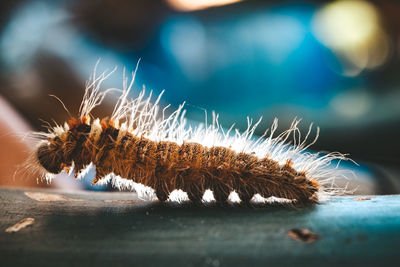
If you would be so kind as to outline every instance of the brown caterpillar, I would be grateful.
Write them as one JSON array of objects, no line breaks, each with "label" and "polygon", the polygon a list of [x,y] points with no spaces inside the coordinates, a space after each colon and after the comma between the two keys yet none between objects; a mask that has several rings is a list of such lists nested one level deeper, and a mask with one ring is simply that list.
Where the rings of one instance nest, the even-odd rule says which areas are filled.
[{"label": "brown caterpillar", "polygon": [[[323,156],[305,151],[316,139],[306,146],[306,141],[312,126],[303,140],[297,127],[299,121],[295,120],[290,129],[273,138],[277,125],[277,119],[273,124],[270,132],[257,139],[253,139],[253,134],[261,119],[254,124],[248,119],[248,128],[243,134],[237,130],[231,135],[232,126],[226,133],[218,123],[218,116],[214,114],[213,124],[195,128],[187,127],[184,115],[183,104],[169,116],[165,117],[165,109],[160,113],[158,103],[162,94],[151,104],[151,95],[145,99],[144,89],[136,99],[127,99],[132,86],[136,70],[130,82],[124,77],[122,93],[109,119],[92,120],[90,112],[100,104],[109,90],[101,92],[100,85],[111,73],[102,73],[98,78],[95,72],[87,84],[84,98],[81,105],[79,118],[72,118],[63,126],[56,126],[50,129],[48,133],[39,133],[43,140],[39,143],[36,153],[36,164],[45,169],[47,179],[64,170],[68,171],[74,168],[76,177],[80,175],[84,169],[91,165],[96,166],[96,176],[93,183],[102,182],[114,179],[114,184],[140,190],[147,186],[146,192],[152,189],[159,200],[163,202],[168,200],[170,193],[177,189],[186,192],[189,200],[195,204],[205,203],[204,194],[207,190],[212,190],[215,201],[220,204],[226,204],[231,193],[236,192],[242,204],[248,205],[258,198],[286,199],[288,203],[308,204],[318,202],[318,194],[332,191],[334,178],[338,175],[337,171],[329,166],[333,159],[346,159],[341,153],[331,153]],[[292,146],[286,142],[292,134],[294,139]],[[330,189],[324,187],[330,181]]]}]

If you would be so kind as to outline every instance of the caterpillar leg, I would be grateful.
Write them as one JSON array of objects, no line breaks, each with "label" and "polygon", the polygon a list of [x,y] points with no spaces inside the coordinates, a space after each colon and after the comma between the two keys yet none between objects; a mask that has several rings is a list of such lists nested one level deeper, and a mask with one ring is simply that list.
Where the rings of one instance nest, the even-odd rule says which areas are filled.
[{"label": "caterpillar leg", "polygon": [[[78,161],[73,163],[75,164],[74,171],[74,178],[77,178],[79,174],[85,167],[86,166],[82,163]],[[100,178],[99,176],[97,180]]]},{"label": "caterpillar leg", "polygon": [[230,192],[229,188],[227,187],[215,187],[212,189],[215,200],[218,205],[220,205],[224,206],[228,204],[228,199]]},{"label": "caterpillar leg", "polygon": [[187,184],[182,183],[182,190],[186,192],[191,203],[192,204],[197,206],[202,205],[202,201],[204,193],[204,190],[202,186],[195,182],[191,182],[189,183],[185,183]]},{"label": "caterpillar leg", "polygon": [[251,190],[247,190],[249,191],[239,191],[238,194],[241,201],[241,204],[247,206],[251,205],[251,203],[250,202],[254,195],[254,192]]},{"label": "caterpillar leg", "polygon": [[155,191],[157,197],[159,201],[163,203],[164,202],[168,199],[169,195],[169,193],[165,190],[162,188],[157,188]]},{"label": "caterpillar leg", "polygon": [[188,197],[192,204],[196,205],[197,206],[203,205],[202,204],[202,200],[204,193],[199,191],[197,192],[193,192],[189,191],[187,192],[188,196]]},{"label": "caterpillar leg", "polygon": [[95,178],[92,183],[93,185],[97,183],[100,180],[105,177],[108,172],[102,168],[96,166],[96,171]]}]

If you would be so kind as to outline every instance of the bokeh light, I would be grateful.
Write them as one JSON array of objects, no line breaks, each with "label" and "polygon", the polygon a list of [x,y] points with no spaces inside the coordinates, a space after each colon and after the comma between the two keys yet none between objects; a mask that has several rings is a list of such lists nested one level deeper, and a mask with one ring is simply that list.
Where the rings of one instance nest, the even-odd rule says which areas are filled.
[{"label": "bokeh light", "polygon": [[168,3],[174,8],[181,11],[190,11],[204,9],[206,8],[220,6],[234,3],[242,1],[243,0],[167,0]]},{"label": "bokeh light", "polygon": [[381,25],[379,13],[373,4],[363,1],[345,1],[341,0],[328,4],[320,9],[314,17],[313,28],[318,39],[337,54],[343,65],[343,74],[347,76],[355,76],[365,69],[371,69],[382,65],[388,57],[390,50],[390,43],[388,38]]},{"label": "bokeh light", "polygon": [[335,111],[342,116],[347,119],[354,119],[358,118],[362,116],[369,111],[372,107],[372,101],[373,103],[372,97],[367,90],[363,89],[356,88],[356,89],[351,90],[340,93],[333,98],[330,104]]}]

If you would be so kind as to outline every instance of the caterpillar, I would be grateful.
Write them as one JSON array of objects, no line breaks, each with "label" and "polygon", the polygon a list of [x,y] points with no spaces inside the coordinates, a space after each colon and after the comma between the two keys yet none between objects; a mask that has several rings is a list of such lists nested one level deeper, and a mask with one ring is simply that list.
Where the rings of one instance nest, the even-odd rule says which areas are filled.
[{"label": "caterpillar", "polygon": [[137,69],[133,72],[130,80],[124,75],[122,89],[118,89],[120,95],[110,118],[96,119],[91,115],[92,110],[101,104],[107,93],[114,89],[101,90],[101,85],[115,70],[97,75],[96,68],[87,82],[78,117],[72,117],[62,126],[57,124],[48,128],[48,132],[36,132],[39,141],[32,158],[30,165],[42,172],[44,177],[49,180],[62,171],[70,172],[74,169],[75,177],[80,177],[91,167],[95,167],[96,173],[93,184],[112,181],[118,187],[134,188],[142,197],[152,195],[162,202],[168,201],[177,190],[187,195],[186,199],[197,206],[207,203],[206,195],[217,203],[225,206],[236,194],[236,201],[244,205],[250,205],[257,202],[268,203],[268,199],[283,200],[284,203],[310,204],[318,202],[321,195],[334,193],[339,189],[334,187],[334,179],[342,174],[333,166],[332,161],[347,159],[345,155],[337,152],[322,155],[306,150],[317,141],[319,131],[318,127],[314,139],[307,144],[313,127],[311,123],[306,136],[302,139],[298,125],[300,120],[295,119],[289,129],[276,136],[277,118],[262,137],[255,138],[254,133],[262,119],[255,122],[247,117],[248,128],[242,133],[233,126],[227,130],[220,126],[218,120],[219,116],[213,113],[213,122],[193,127],[187,125],[184,108],[185,102],[169,115],[165,115],[168,107],[161,109],[159,104],[163,91],[152,103],[152,93],[145,97],[144,88],[136,98],[128,98],[133,85]]}]

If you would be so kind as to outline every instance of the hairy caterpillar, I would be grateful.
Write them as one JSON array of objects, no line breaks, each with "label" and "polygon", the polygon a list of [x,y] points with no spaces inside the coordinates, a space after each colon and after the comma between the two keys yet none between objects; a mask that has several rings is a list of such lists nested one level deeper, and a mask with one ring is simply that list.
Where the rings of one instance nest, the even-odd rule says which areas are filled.
[{"label": "hairy caterpillar", "polygon": [[[195,204],[205,203],[205,193],[212,191],[215,201],[220,204],[226,204],[231,193],[236,193],[242,204],[248,205],[261,196],[264,200],[269,198],[284,199],[289,203],[309,204],[317,202],[320,193],[329,193],[334,191],[334,178],[341,174],[335,168],[330,166],[333,159],[346,159],[344,155],[336,152],[321,156],[317,153],[310,153],[305,150],[317,140],[319,129],[314,140],[306,144],[312,128],[312,124],[303,140],[298,127],[299,120],[295,120],[288,130],[274,137],[277,126],[277,119],[273,123],[271,129],[259,138],[253,138],[253,134],[261,119],[255,123],[248,119],[248,129],[242,133],[232,127],[226,131],[218,124],[218,115],[213,114],[213,124],[193,128],[186,125],[185,112],[182,105],[169,116],[165,116],[166,107],[161,111],[158,104],[162,94],[151,104],[151,93],[146,99],[144,90],[134,99],[127,98],[134,82],[136,69],[130,82],[124,75],[122,92],[109,119],[92,119],[91,111],[103,101],[106,95],[111,89],[100,91],[101,83],[114,71],[96,76],[96,69],[87,83],[78,118],[72,118],[62,126],[49,127],[49,131],[36,133],[40,140],[31,164],[44,172],[46,177],[50,178],[63,170],[69,171],[74,168],[76,177],[80,175],[90,166],[96,166],[96,176],[93,183],[102,182],[112,179],[117,185],[134,188],[144,194],[153,191],[161,202],[167,201],[174,189],[186,192],[188,199]],[[292,135],[294,144],[288,143]]]}]

